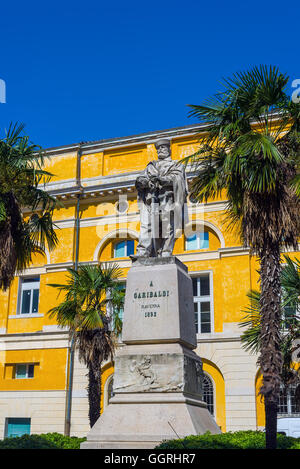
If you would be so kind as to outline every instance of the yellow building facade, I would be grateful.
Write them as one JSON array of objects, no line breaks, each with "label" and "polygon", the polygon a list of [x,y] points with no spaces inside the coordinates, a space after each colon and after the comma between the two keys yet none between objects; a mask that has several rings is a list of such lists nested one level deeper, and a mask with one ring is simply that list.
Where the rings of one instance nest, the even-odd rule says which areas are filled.
[{"label": "yellow building facade", "polygon": [[[77,144],[47,150],[46,169],[54,175],[46,187],[61,203],[55,212],[54,217],[59,243],[55,250],[42,256],[36,256],[30,268],[16,276],[9,290],[0,294],[0,437],[24,433],[65,432],[67,412],[71,410],[71,435],[84,436],[89,432],[86,370],[75,355],[71,408],[67,404],[68,400],[70,357],[68,332],[59,328],[46,312],[62,300],[49,283],[64,283],[68,267],[110,261],[118,263],[122,271],[121,282],[126,283],[126,276],[131,264],[129,255],[136,247],[139,231],[139,214],[135,184],[136,177],[150,161],[157,158],[154,141],[162,137],[171,139],[172,159],[179,160],[193,153],[198,147],[197,132],[202,130],[199,124],[129,137]],[[258,289],[258,262],[242,245],[236,234],[225,227],[226,196],[203,204],[188,202],[189,222],[185,233],[176,240],[174,254],[186,265],[193,280],[197,345],[196,351],[202,359],[205,376],[204,397],[222,431],[264,428],[263,404],[258,397],[258,390],[261,380],[255,357],[244,351],[240,343],[241,330],[238,325],[248,301],[246,294],[252,289]],[[105,363],[102,374],[102,408],[108,405],[113,376],[113,363]],[[187,168],[188,182],[192,181],[194,174]],[[298,253],[290,252],[292,258]]]}]

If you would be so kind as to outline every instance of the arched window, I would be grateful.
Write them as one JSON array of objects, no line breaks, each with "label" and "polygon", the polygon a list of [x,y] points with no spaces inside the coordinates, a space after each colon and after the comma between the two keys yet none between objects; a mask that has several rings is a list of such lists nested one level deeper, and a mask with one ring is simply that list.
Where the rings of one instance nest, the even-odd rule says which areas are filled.
[{"label": "arched window", "polygon": [[111,399],[114,395],[113,388],[113,374],[111,374],[107,379],[105,383],[104,390],[104,408],[108,405],[109,405]]},{"label": "arched window", "polygon": [[207,405],[209,411],[213,416],[214,414],[214,390],[212,381],[208,375],[204,374],[203,383],[203,400]]},{"label": "arched window", "polygon": [[121,257],[127,257],[134,254],[134,240],[126,240],[118,242],[114,246],[114,257],[118,258]]},{"label": "arched window", "polygon": [[209,247],[209,235],[208,231],[199,231],[186,238],[185,249],[186,251],[208,249]]},{"label": "arched window", "polygon": [[114,396],[113,387],[113,377],[112,377],[109,382],[108,386],[107,391],[108,405],[110,401],[110,399]]},{"label": "arched window", "polygon": [[296,398],[296,392],[297,386],[298,385],[295,384],[291,385],[287,386],[289,387],[282,387],[280,391],[279,398],[278,410],[278,414],[282,415],[283,414],[288,415],[299,414],[300,412],[300,405]]}]

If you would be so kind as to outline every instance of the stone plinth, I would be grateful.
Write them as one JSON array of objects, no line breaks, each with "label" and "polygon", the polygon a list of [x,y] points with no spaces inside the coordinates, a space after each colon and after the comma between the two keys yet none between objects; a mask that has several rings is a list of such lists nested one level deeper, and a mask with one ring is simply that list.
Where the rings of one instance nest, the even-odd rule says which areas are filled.
[{"label": "stone plinth", "polygon": [[149,343],[170,343],[179,342],[191,348],[196,348],[196,337],[193,302],[192,282],[187,272],[187,267],[175,257],[166,258],[146,258],[135,262],[128,274],[126,288],[126,295],[124,309],[124,322],[122,336],[122,341],[126,344]]},{"label": "stone plinth", "polygon": [[201,434],[205,432],[221,433],[202,399],[202,383],[203,377],[201,360],[193,350],[196,346],[196,335],[194,317],[192,283],[185,266],[176,257],[144,259],[136,261],[130,270],[127,279],[122,340],[125,344],[118,352],[115,361],[114,396],[98,421],[87,436],[87,441],[80,446],[84,448],[122,449],[131,448],[153,448],[165,439],[172,439],[193,434]]}]

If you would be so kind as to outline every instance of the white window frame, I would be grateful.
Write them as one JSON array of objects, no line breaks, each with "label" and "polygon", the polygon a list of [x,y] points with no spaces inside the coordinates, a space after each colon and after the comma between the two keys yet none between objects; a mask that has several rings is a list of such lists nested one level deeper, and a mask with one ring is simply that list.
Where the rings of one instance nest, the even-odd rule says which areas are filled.
[{"label": "white window frame", "polygon": [[[185,251],[189,252],[192,251],[201,251],[207,249],[209,249],[209,231],[204,229],[205,230],[196,230],[195,232],[191,233],[191,235],[187,237],[186,235],[185,239]],[[200,239],[200,233],[208,233],[208,247],[201,247],[200,244],[201,240]],[[193,236],[196,235],[197,245],[196,249],[189,249],[188,246],[188,238]]]},{"label": "white window frame", "polygon": [[[18,301],[17,314],[22,317],[25,316],[34,316],[39,314],[39,310],[40,290],[40,276],[31,276],[29,277],[20,277],[19,282],[19,288]],[[36,312],[32,312],[33,294],[34,293],[31,293],[30,304],[29,313],[22,313],[22,304],[23,292],[29,290],[32,292],[38,289],[39,293],[38,307],[38,311]],[[30,282],[24,282],[27,278],[32,278],[37,280]]]},{"label": "white window frame", "polygon": [[214,412],[210,415],[213,415],[213,417],[216,417],[216,388],[214,380],[210,374],[209,374],[205,371],[203,371],[203,375],[209,378],[212,384],[213,392],[213,408]]},{"label": "white window frame", "polygon": [[[118,281],[118,285],[119,284],[125,287],[120,290],[124,290],[125,293],[126,291],[126,286],[127,284],[126,279],[124,280],[119,279]],[[120,315],[121,317],[122,322],[124,319],[124,306],[123,307]]]},{"label": "white window frame", "polygon": [[[119,258],[128,257],[127,250],[127,245],[128,241],[130,241],[134,243],[134,240],[130,239],[124,239],[123,241],[119,241],[114,244],[114,258]],[[123,243],[121,242],[125,242],[124,255],[125,256],[117,256],[116,253],[116,247],[119,243]]]},{"label": "white window frame", "polygon": [[[295,315],[298,320],[300,320],[300,309],[298,304],[295,310]],[[285,324],[285,322],[287,319],[287,317],[285,313],[285,309],[283,307],[282,314],[282,320]],[[283,268],[287,266],[289,264],[285,263],[281,263],[281,268]],[[284,327],[284,332],[287,332],[288,330],[289,329]],[[280,292],[283,293],[283,292],[284,291]]]},{"label": "white window frame", "polygon": [[[214,332],[214,300],[213,302],[214,297],[213,292],[214,292],[213,287],[213,272],[210,270],[205,270],[207,271],[203,271],[191,272],[189,273],[191,278],[193,279],[195,278],[199,278],[200,276],[209,275],[209,281],[210,295],[208,296],[204,296],[194,297],[193,295],[193,306],[195,302],[194,299],[197,298],[199,299],[199,303],[204,302],[210,302],[210,332],[200,332],[196,331],[196,333],[198,337],[202,337],[206,334],[210,334]],[[200,313],[198,312],[198,326],[201,327],[201,321],[199,321],[199,319],[201,319]]]},{"label": "white window frame", "polygon": [[[17,363],[19,364],[15,364],[15,368],[14,379],[33,379],[34,377],[34,370],[35,366],[34,363]],[[26,373],[25,371],[26,376],[24,377],[18,377],[17,374],[17,367],[19,366],[25,366],[26,368]],[[33,376],[29,376],[29,366],[33,366]]]},{"label": "white window frame", "polygon": [[111,383],[112,382],[114,377],[114,373],[110,374],[106,380],[104,390],[104,394],[103,405],[105,409],[109,404],[109,394],[108,396],[109,387]]},{"label": "white window frame", "polygon": [[[108,317],[110,317],[112,321],[112,319],[114,315],[114,309],[110,301],[106,305],[106,310]],[[119,285],[120,284],[121,284],[125,286],[124,290],[126,291],[127,278],[122,279],[122,278],[117,281]],[[111,296],[111,289],[108,289],[106,293],[108,299],[109,298],[110,300]],[[124,315],[124,308],[123,306],[121,314],[121,319],[123,323]],[[120,340],[121,336],[121,334],[119,338]],[[112,327],[112,324],[111,325]]]},{"label": "white window frame", "polygon": [[[284,324],[284,328],[283,331],[286,332],[290,329],[287,327],[285,327],[285,321],[286,323],[289,319],[289,316],[287,315],[286,314],[285,308],[283,308],[282,313],[282,319]],[[295,314],[292,315],[295,316],[297,320],[300,320],[300,312],[299,307],[296,307],[294,311]]]},{"label": "white window frame", "polygon": [[[299,415],[299,412],[293,412],[292,409],[292,398],[293,400],[292,393],[292,388],[293,390],[296,385],[290,385],[286,390],[286,392],[285,397],[286,395],[287,412],[280,412],[280,405],[278,407],[278,414],[280,417],[285,416],[293,417]],[[280,391],[283,391],[283,388],[281,388]],[[279,404],[280,404],[280,400],[281,396],[279,399]]]}]

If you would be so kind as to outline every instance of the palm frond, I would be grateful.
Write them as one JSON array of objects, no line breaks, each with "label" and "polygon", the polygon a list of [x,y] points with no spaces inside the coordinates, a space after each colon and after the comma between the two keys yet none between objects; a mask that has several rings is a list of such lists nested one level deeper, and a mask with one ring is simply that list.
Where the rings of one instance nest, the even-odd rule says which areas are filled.
[{"label": "palm frond", "polygon": [[[50,311],[51,317],[57,314],[57,320],[60,321],[60,315],[64,310],[64,302],[67,306],[67,314],[70,304],[74,309],[74,317],[76,317],[76,326],[78,330],[85,329],[93,329],[102,328],[105,319],[107,299],[106,294],[108,290],[114,291],[118,289],[118,281],[121,271],[117,264],[107,264],[103,263],[98,265],[80,265],[77,271],[69,268],[65,284],[49,284],[52,288],[56,288],[60,294],[64,293],[64,299],[61,304],[62,308],[60,311],[58,306]],[[112,298],[113,305],[121,303],[116,292]]]},{"label": "palm frond", "polygon": [[[28,136],[23,135],[24,125],[16,123],[10,125],[5,137],[0,140],[0,221],[3,225],[0,229],[0,286],[5,289],[10,285],[16,270],[21,271],[27,268],[32,261],[32,256],[37,253],[44,253],[47,246],[51,251],[57,246],[58,240],[52,218],[53,209],[57,206],[56,200],[38,186],[44,177],[50,177],[50,173],[43,169],[45,157],[40,147],[31,143]],[[28,221],[23,214],[23,210],[26,206],[32,212]]]},{"label": "palm frond", "polygon": [[284,257],[286,264],[282,270],[281,275],[281,282],[283,289],[283,294],[284,306],[290,306],[296,309],[300,303],[300,259],[296,258],[292,260],[288,255],[284,255]]},{"label": "palm frond", "polygon": [[241,336],[241,341],[243,348],[251,353],[257,354],[259,352],[260,348],[261,317],[260,314],[260,294],[257,290],[252,290],[247,294],[250,304],[242,311],[245,315],[240,322],[239,326],[246,329]]},{"label": "palm frond", "polygon": [[21,137],[23,131],[25,127],[25,124],[21,123],[17,123],[13,124],[14,123],[10,123],[8,130],[6,132],[5,131],[6,135],[5,141],[7,145],[11,147],[15,146]]}]

